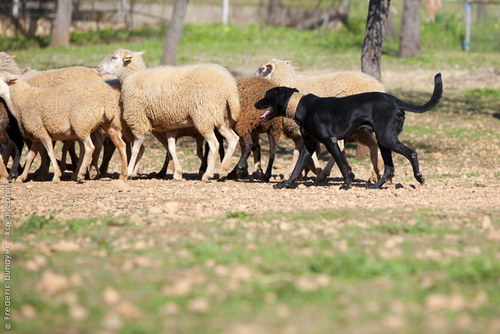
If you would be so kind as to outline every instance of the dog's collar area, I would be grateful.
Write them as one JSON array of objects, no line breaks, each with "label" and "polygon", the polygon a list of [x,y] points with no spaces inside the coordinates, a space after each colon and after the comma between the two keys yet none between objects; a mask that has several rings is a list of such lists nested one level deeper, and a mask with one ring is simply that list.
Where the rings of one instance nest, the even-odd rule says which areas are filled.
[{"label": "dog's collar area", "polygon": [[290,97],[286,108],[285,115],[287,118],[294,119],[295,117],[295,113],[298,105],[300,101],[303,96],[302,94],[298,92],[294,92]]}]

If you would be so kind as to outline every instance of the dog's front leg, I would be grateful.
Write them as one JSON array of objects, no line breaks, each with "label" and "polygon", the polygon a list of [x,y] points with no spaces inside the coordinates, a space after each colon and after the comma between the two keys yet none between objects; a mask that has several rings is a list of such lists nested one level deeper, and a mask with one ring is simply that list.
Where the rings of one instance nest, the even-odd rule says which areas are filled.
[{"label": "dog's front leg", "polygon": [[323,142],[339,167],[340,170],[344,179],[344,182],[340,188],[340,189],[345,190],[350,189],[352,181],[349,170],[343,156],[338,144],[336,137],[332,136]]},{"label": "dog's front leg", "polygon": [[299,159],[289,179],[285,181],[275,184],[274,188],[278,189],[287,188],[291,188],[300,175],[304,168],[307,162],[315,151],[316,149],[316,140],[309,136],[303,135],[304,144],[300,153]]}]

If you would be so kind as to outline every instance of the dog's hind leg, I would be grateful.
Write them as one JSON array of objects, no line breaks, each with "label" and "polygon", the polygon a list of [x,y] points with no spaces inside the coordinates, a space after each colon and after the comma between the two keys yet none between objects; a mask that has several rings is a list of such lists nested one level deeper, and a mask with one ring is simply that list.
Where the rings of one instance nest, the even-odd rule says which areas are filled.
[{"label": "dog's hind leg", "polygon": [[377,183],[373,184],[369,184],[367,187],[370,189],[377,189],[382,187],[382,185],[392,178],[394,175],[394,170],[395,170],[392,158],[392,151],[389,149],[383,146],[382,146],[379,141],[379,147],[384,163],[384,172],[382,176],[378,181]]},{"label": "dog's hind leg", "polygon": [[351,188],[352,179],[350,173],[345,157],[342,152],[338,144],[337,139],[332,135],[330,138],[323,140],[323,144],[325,145],[327,149],[332,155],[340,170],[344,179],[344,184],[339,188],[345,190]]},{"label": "dog's hind leg", "polygon": [[393,150],[396,152],[401,154],[407,158],[410,162],[411,163],[415,179],[421,184],[424,184],[425,180],[419,169],[419,164],[418,157],[416,151],[406,146],[398,141],[398,145]]}]

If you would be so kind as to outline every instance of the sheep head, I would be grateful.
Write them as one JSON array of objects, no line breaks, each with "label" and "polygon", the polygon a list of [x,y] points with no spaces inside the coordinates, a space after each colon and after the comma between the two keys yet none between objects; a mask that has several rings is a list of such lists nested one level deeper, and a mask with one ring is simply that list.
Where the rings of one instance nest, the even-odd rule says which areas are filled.
[{"label": "sheep head", "polygon": [[14,55],[9,55],[8,53],[4,52],[0,52],[0,72],[5,72],[17,74],[22,72],[20,71],[22,71],[14,60],[17,57]]},{"label": "sheep head", "polygon": [[100,75],[107,74],[118,75],[126,68],[130,66],[134,63],[138,64],[140,68],[134,69],[134,71],[141,70],[145,67],[142,59],[142,55],[146,52],[144,51],[134,52],[129,50],[123,49],[117,49],[107,56],[99,63],[97,67],[97,71]]},{"label": "sheep head", "polygon": [[267,79],[272,80],[280,84],[285,83],[281,81],[287,80],[295,76],[294,69],[290,60],[284,60],[272,59],[266,62],[259,66],[255,73],[255,76],[263,77]]},{"label": "sheep head", "polygon": [[0,75],[0,97],[4,99],[7,103],[10,101],[10,90],[9,86],[15,83],[19,76],[19,75],[6,72],[1,72]]}]

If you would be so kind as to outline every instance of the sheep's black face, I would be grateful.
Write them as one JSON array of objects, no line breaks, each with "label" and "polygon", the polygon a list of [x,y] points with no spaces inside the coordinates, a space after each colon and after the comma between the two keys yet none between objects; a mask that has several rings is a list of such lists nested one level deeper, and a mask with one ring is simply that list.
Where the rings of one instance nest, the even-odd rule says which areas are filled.
[{"label": "sheep's black face", "polygon": [[287,104],[291,96],[294,92],[298,92],[299,91],[293,88],[283,87],[276,87],[267,91],[265,97],[254,104],[255,108],[259,109],[263,109],[270,108],[263,114],[258,118],[262,121],[268,121],[276,117],[285,116]]}]

